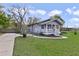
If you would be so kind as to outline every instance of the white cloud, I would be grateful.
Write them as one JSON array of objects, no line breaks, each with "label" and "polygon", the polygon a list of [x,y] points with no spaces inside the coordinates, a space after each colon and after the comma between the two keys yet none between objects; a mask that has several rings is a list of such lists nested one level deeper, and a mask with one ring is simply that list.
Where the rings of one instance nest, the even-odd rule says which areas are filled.
[{"label": "white cloud", "polygon": [[66,11],[67,13],[72,14],[72,10],[69,8],[67,8]]},{"label": "white cloud", "polygon": [[33,10],[29,10],[29,13],[34,14],[35,14],[35,11]]},{"label": "white cloud", "polygon": [[77,23],[74,25],[77,27],[79,27],[79,24]]},{"label": "white cloud", "polygon": [[79,18],[71,18],[70,20],[75,22],[79,22]]},{"label": "white cloud", "polygon": [[68,25],[68,27],[70,27],[79,28],[79,18],[73,18],[69,19],[66,25]]},{"label": "white cloud", "polygon": [[75,6],[71,7],[73,8],[67,8],[65,11],[70,14],[73,14],[77,7]]},{"label": "white cloud", "polygon": [[78,7],[73,6],[75,7],[69,8],[68,7],[65,11],[71,15],[78,16],[79,18],[79,9],[76,8]]},{"label": "white cloud", "polygon": [[76,9],[78,7],[74,6],[73,5],[72,9]]},{"label": "white cloud", "polygon": [[50,16],[52,16],[56,14],[60,15],[62,12],[63,11],[57,10],[53,10],[47,14]]},{"label": "white cloud", "polygon": [[36,13],[43,15],[47,14],[46,13],[46,11],[44,10],[36,10]]},{"label": "white cloud", "polygon": [[79,10],[75,10],[73,13],[74,14],[72,15],[79,16]]},{"label": "white cloud", "polygon": [[33,14],[37,14],[44,15],[47,13],[45,12],[47,11],[43,10],[37,9],[39,10],[29,10],[29,13]]}]

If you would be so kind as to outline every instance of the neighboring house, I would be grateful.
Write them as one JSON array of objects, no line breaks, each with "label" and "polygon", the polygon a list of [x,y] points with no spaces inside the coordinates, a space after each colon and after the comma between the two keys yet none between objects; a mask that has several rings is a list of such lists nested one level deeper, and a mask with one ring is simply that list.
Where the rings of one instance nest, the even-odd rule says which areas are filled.
[{"label": "neighboring house", "polygon": [[39,34],[49,35],[60,36],[60,30],[64,23],[65,22],[61,19],[54,19],[52,16],[51,18],[40,22],[28,25],[28,29],[30,33]]}]

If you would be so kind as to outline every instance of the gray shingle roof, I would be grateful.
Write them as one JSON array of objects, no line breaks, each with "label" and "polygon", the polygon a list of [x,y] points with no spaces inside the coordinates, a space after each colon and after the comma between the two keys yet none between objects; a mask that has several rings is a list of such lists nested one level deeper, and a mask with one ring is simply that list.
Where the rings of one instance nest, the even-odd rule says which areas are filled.
[{"label": "gray shingle roof", "polygon": [[[34,24],[30,24],[28,26],[35,25],[35,24],[40,24],[40,23],[43,23],[52,20],[52,19],[48,19],[37,23],[34,23]],[[62,25],[64,24],[64,20],[63,19],[60,19],[61,22],[58,21],[58,19],[53,19],[53,21],[57,22],[57,23],[60,23]],[[61,23],[62,22],[62,23]]]}]

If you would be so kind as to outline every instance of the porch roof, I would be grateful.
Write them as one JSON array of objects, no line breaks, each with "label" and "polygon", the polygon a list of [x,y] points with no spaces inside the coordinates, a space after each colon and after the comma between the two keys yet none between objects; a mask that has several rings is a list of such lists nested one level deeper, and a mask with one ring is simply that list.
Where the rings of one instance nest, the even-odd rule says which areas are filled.
[{"label": "porch roof", "polygon": [[[29,26],[42,23],[46,22],[51,20],[52,19],[49,19],[39,22],[32,24],[27,25]],[[62,22],[63,23],[60,22],[56,19],[55,19],[52,21],[59,23],[61,25],[65,24],[64,23],[64,20],[60,19]]]}]

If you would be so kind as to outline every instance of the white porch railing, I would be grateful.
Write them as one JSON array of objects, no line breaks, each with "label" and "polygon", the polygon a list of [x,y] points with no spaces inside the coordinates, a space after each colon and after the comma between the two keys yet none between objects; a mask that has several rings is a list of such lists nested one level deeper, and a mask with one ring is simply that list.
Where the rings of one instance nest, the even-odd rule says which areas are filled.
[{"label": "white porch railing", "polygon": [[46,29],[48,30],[44,29],[41,29],[42,33],[48,35],[53,34],[57,36],[59,36],[59,30],[55,29],[56,30],[52,29]]},{"label": "white porch railing", "polygon": [[54,34],[54,30],[52,29],[46,29],[48,30],[44,29],[41,29],[41,32],[44,33],[50,34]]}]

